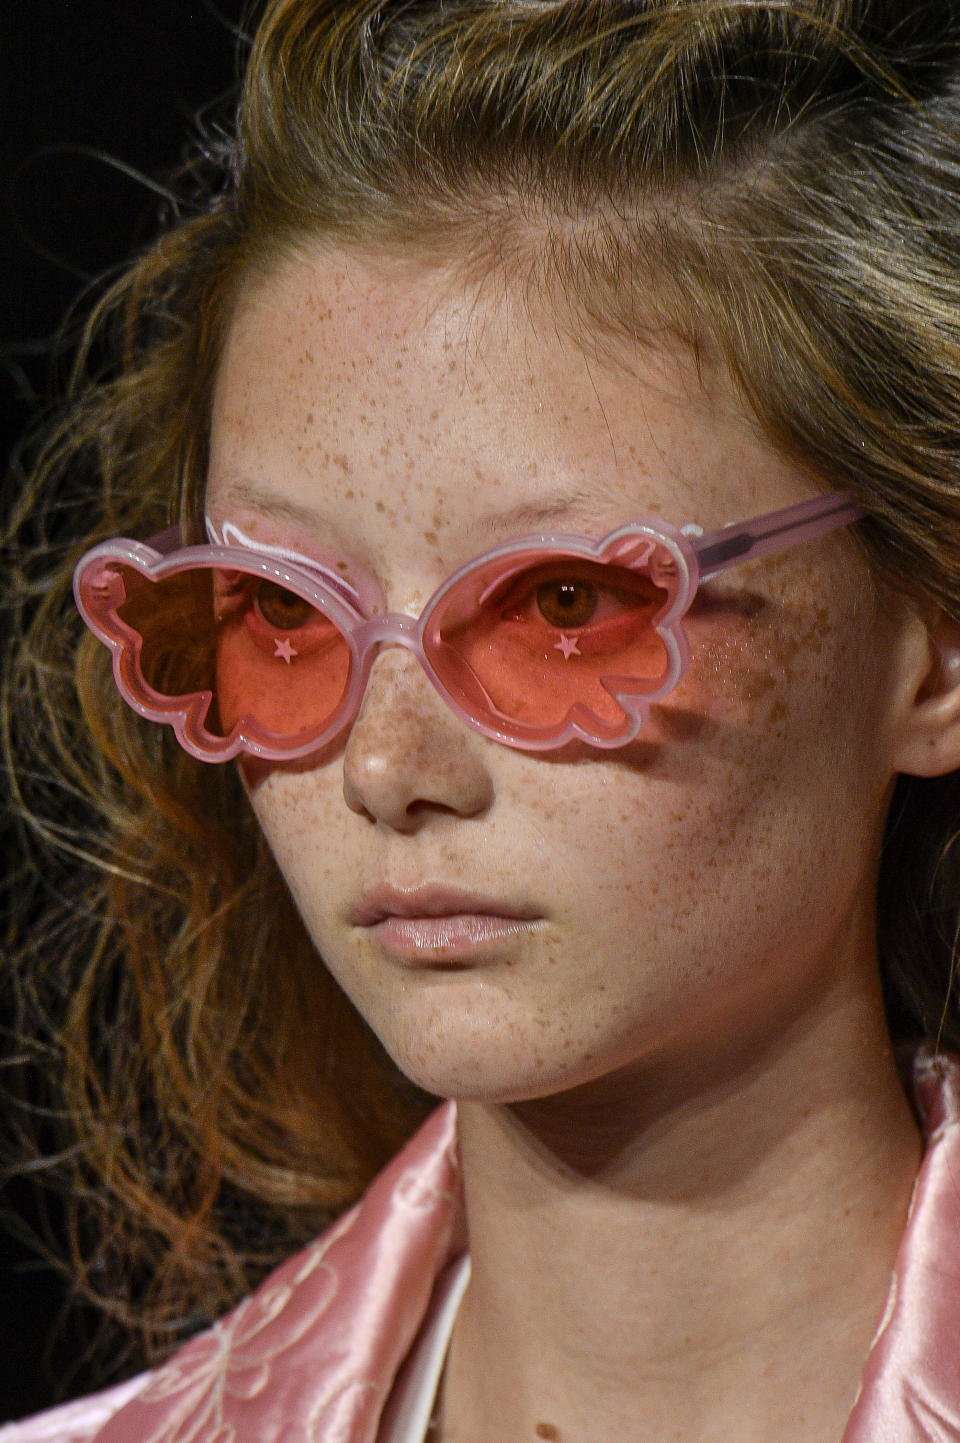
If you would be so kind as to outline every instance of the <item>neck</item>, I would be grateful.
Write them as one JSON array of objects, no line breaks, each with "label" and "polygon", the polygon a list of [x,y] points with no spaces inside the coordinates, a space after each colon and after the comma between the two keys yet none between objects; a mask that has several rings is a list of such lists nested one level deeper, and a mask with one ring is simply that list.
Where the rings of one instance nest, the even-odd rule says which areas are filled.
[{"label": "neck", "polygon": [[797,1443],[840,1436],[885,1297],[919,1159],[919,1138],[888,1047],[879,1007],[848,996],[765,1047],[736,1058],[660,1061],[559,1097],[507,1106],[460,1104],[460,1128],[473,1273],[453,1337],[442,1402],[442,1434],[451,1443],[544,1437],[579,1443],[636,1437],[637,1417],[644,1418],[643,1443],[677,1438],[763,1440]]}]

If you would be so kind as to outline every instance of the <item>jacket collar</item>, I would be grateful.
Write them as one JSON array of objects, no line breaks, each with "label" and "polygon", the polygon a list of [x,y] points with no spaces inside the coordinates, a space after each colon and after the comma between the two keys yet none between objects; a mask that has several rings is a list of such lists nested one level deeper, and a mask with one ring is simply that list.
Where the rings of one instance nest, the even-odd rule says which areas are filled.
[{"label": "jacket collar", "polygon": [[[427,1311],[437,1276],[465,1247],[454,1105],[439,1108],[351,1211],[324,1236],[277,1269],[256,1292],[211,1329],[182,1347],[96,1435],[95,1443],[245,1443],[268,1439],[281,1443],[375,1443],[379,1420],[394,1380]],[[960,1443],[960,1064],[946,1056],[920,1052],[914,1066],[916,1098],[927,1142],[885,1310],[863,1371],[860,1388],[841,1443]]]}]

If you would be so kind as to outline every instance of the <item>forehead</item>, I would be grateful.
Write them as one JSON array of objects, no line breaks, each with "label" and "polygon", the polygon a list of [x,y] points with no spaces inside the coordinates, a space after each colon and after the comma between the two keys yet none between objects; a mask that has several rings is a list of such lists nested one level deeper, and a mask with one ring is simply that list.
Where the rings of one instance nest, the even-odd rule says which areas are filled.
[{"label": "forehead", "polygon": [[216,388],[208,505],[219,513],[238,505],[343,532],[376,531],[399,547],[406,529],[432,536],[453,528],[478,542],[502,532],[566,526],[595,533],[643,512],[713,526],[800,499],[817,489],[765,443],[716,372],[705,380],[690,353],[675,339],[620,348],[615,356],[574,341],[555,313],[494,274],[469,284],[450,267],[317,250],[287,260],[272,275],[249,283],[233,316]]}]

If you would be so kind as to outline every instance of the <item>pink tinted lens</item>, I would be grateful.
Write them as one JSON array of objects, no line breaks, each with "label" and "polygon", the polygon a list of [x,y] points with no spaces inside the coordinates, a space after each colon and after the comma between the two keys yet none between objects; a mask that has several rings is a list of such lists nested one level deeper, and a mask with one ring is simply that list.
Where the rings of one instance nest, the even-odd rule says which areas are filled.
[{"label": "pink tinted lens", "polygon": [[522,728],[553,729],[573,720],[601,735],[614,735],[627,717],[615,694],[640,696],[654,693],[667,675],[670,657],[654,625],[671,600],[676,567],[667,549],[654,545],[642,566],[609,564],[573,553],[543,559],[542,551],[496,559],[467,573],[440,600],[423,640],[428,657],[454,698],[479,721],[517,723]]},{"label": "pink tinted lens", "polygon": [[118,618],[142,637],[139,664],[148,703],[209,693],[212,699],[203,722],[209,734],[226,737],[239,726],[263,740],[297,744],[323,731],[335,717],[346,693],[352,668],[352,653],[341,631],[309,600],[265,577],[231,569],[200,566],[151,581],[133,567],[118,565],[116,571],[123,583],[125,598],[117,607]]}]

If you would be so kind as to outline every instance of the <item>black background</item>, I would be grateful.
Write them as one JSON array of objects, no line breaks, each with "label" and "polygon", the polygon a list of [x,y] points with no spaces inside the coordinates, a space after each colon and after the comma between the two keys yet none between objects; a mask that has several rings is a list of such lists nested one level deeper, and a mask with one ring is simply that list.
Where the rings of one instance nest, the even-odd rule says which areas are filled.
[{"label": "black background", "polygon": [[[66,309],[86,283],[126,257],[157,230],[165,204],[140,176],[161,179],[175,169],[190,138],[215,108],[222,112],[234,85],[241,0],[162,0],[150,5],[123,0],[0,0],[0,425],[6,456],[44,398],[50,373],[49,342]],[[20,1242],[0,1231],[0,1420],[15,1417],[88,1389],[96,1379],[80,1364],[82,1329],[75,1319],[53,1325],[64,1304],[65,1290]],[[31,1202],[23,1185],[13,1184],[4,1199],[31,1218]]]}]

